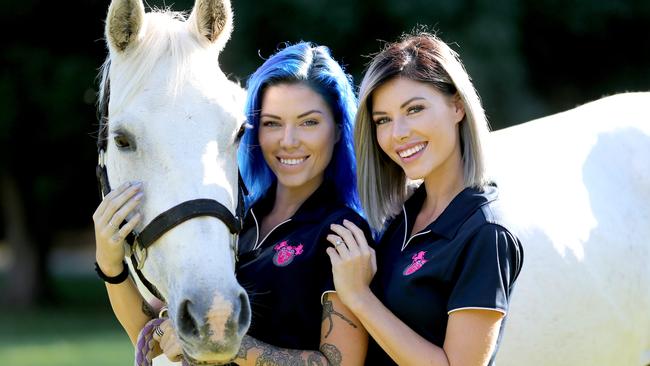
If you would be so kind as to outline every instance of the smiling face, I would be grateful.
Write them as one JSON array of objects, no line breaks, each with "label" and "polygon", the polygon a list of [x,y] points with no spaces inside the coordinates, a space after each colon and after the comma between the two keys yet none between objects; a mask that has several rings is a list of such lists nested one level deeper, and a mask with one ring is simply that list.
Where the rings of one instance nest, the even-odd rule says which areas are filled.
[{"label": "smiling face", "polygon": [[445,95],[429,84],[400,77],[396,77],[379,86],[372,94],[372,118],[376,126],[376,138],[382,150],[403,169],[409,179],[419,179],[432,177],[445,177],[447,173],[462,171],[462,165],[460,149],[460,138],[458,125],[464,116],[464,108],[459,98]]},{"label": "smiling face", "polygon": [[324,172],[330,161],[337,138],[337,129],[331,109],[321,95],[305,84],[279,84],[268,87],[264,92],[261,105],[259,133],[259,143],[266,162],[277,178],[279,186],[291,189],[315,190],[323,180]]}]

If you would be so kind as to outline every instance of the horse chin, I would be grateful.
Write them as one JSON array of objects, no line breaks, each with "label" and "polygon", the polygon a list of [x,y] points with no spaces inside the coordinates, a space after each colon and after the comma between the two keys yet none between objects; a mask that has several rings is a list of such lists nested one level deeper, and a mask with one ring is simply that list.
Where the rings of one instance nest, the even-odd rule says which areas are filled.
[{"label": "horse chin", "polygon": [[184,355],[184,359],[188,364],[193,366],[206,365],[224,365],[230,363],[235,357],[237,353],[236,349],[232,354],[228,354],[224,353],[216,354],[211,353],[208,355],[193,356],[189,355],[186,351],[183,351]]},{"label": "horse chin", "polygon": [[241,340],[234,338],[219,344],[212,343],[200,345],[183,344],[183,349],[184,359],[191,365],[221,365],[230,363],[236,356],[240,346]]}]

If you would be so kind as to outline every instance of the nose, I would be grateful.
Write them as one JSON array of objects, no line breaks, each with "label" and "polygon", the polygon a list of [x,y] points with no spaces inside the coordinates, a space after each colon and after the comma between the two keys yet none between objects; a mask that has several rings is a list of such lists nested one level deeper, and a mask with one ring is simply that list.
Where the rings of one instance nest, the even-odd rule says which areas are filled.
[{"label": "nose", "polygon": [[286,126],[284,129],[282,138],[280,144],[282,148],[287,149],[297,148],[299,144],[299,140],[297,134],[297,132],[293,126]]},{"label": "nose", "polygon": [[185,299],[180,302],[178,310],[177,327],[180,338],[188,340],[206,341],[218,345],[224,345],[230,342],[235,338],[240,339],[246,332],[250,324],[251,312],[247,294],[243,289],[239,289],[231,302],[218,294],[210,301],[201,301],[202,299]]},{"label": "nose", "polygon": [[404,119],[400,118],[395,118],[392,123],[392,136],[394,140],[400,142],[404,141],[408,139],[410,133],[410,129],[407,123]]}]

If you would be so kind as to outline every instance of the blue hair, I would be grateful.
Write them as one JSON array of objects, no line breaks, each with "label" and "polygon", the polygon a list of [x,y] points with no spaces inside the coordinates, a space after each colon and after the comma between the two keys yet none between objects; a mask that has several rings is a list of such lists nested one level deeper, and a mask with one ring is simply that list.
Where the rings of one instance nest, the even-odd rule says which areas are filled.
[{"label": "blue hair", "polygon": [[349,207],[361,214],[361,208],[356,187],[356,164],[353,143],[353,126],[357,105],[357,101],[352,86],[352,79],[332,57],[328,48],[324,46],[317,46],[305,41],[282,49],[267,60],[248,79],[247,90],[246,114],[251,128],[247,129],[241,140],[238,155],[239,165],[243,180],[250,192],[247,202],[247,208],[264,195],[277,179],[263,157],[258,138],[262,97],[265,90],[269,86],[286,83],[304,83],[322,96],[331,109],[340,134],[340,140],[335,144],[331,160],[324,172],[324,183],[331,183],[339,197]]}]

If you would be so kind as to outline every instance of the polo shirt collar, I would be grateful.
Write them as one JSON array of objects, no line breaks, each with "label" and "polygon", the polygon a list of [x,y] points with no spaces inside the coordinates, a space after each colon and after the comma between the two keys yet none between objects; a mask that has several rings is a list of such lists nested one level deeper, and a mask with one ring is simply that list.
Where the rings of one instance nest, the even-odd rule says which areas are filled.
[{"label": "polo shirt collar", "polygon": [[[438,218],[421,231],[426,232],[428,229],[432,233],[436,234],[450,240],[454,237],[461,226],[474,212],[482,206],[497,199],[498,193],[496,185],[492,183],[481,190],[471,187],[467,187],[455,196]],[[425,185],[421,184],[410,198],[405,202],[404,206],[407,217],[408,231],[412,237],[415,233],[411,232],[416,218],[426,198],[426,192]]]}]

